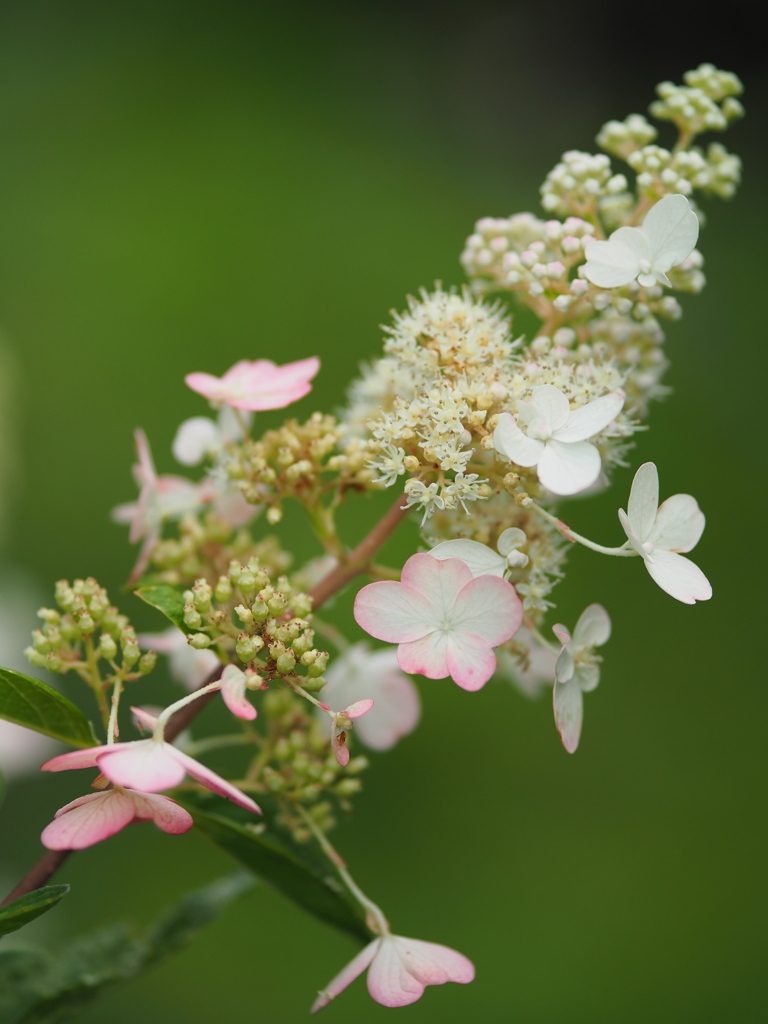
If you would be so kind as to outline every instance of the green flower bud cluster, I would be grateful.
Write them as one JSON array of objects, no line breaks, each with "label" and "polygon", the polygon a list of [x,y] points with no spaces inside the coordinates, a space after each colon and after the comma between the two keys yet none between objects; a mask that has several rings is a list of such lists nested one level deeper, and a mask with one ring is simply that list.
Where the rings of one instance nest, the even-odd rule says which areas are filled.
[{"label": "green flower bud cluster", "polygon": [[340,443],[345,434],[344,426],[333,416],[315,413],[303,425],[292,419],[276,430],[268,431],[257,441],[249,441],[234,451],[226,467],[229,476],[238,483],[247,500],[255,504],[268,503],[267,520],[274,524],[282,518],[281,501],[291,495],[309,507],[316,507],[322,495],[332,490],[365,490],[371,487],[374,475],[366,465],[368,453],[364,444],[357,444],[340,451]]},{"label": "green flower bud cluster", "polygon": [[189,586],[196,580],[204,577],[214,585],[220,576],[227,572],[230,562],[244,563],[255,554],[261,565],[266,567],[271,575],[278,575],[290,566],[291,556],[282,550],[276,538],[267,537],[255,542],[247,528],[236,529],[211,512],[201,516],[186,515],[178,525],[178,537],[161,540],[153,550],[149,570],[155,580],[173,586]]},{"label": "green flower bud cluster", "polygon": [[743,91],[743,85],[735,74],[721,71],[710,64],[703,64],[698,68],[683,75],[686,85],[678,86],[671,82],[662,82],[657,88],[658,100],[651,104],[650,111],[656,118],[672,121],[685,135],[695,135],[706,131],[726,129],[729,121],[743,116],[744,111],[741,104],[735,97]]},{"label": "green flower bud cluster", "polygon": [[134,679],[151,671],[156,661],[154,651],[142,656],[135,631],[126,616],[119,613],[117,608],[110,604],[106,590],[92,578],[75,580],[71,586],[67,580],[58,581],[55,590],[55,598],[58,608],[42,608],[37,612],[44,625],[32,633],[32,645],[25,650],[26,657],[36,667],[63,674],[73,669],[81,671],[102,659],[108,662],[112,671],[125,680]]},{"label": "green flower bud cluster", "polygon": [[340,766],[330,751],[328,730],[318,718],[304,710],[306,705],[290,691],[273,689],[266,694],[262,705],[264,713],[269,719],[271,733],[280,737],[273,745],[269,764],[262,770],[261,779],[267,790],[277,799],[281,809],[280,822],[289,827],[300,842],[310,837],[295,809],[297,804],[310,814],[325,832],[334,825],[333,804],[327,800],[329,796],[346,811],[351,809],[349,799],[363,787],[358,775],[368,767],[367,757],[359,756],[351,759],[346,767]]}]

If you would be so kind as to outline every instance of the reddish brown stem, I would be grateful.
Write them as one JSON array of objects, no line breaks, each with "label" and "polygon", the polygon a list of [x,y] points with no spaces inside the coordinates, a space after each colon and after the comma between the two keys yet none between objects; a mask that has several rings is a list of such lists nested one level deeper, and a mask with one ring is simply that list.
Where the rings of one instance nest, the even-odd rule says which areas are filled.
[{"label": "reddish brown stem", "polygon": [[[315,610],[358,575],[365,571],[375,553],[391,535],[407,514],[408,509],[401,506],[402,495],[354,550],[309,591]],[[49,851],[44,854],[34,866],[0,904],[2,906],[46,884],[72,851]],[[216,694],[211,692],[183,707],[171,717],[164,731],[166,741],[171,742],[185,730]],[[218,667],[200,685],[200,689],[219,678],[222,669]]]}]

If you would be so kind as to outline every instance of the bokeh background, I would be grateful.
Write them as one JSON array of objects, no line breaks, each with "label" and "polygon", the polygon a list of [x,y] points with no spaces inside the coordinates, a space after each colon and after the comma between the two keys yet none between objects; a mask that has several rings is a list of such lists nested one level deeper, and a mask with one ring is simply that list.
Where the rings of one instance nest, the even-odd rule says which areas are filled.
[{"label": "bokeh background", "polygon": [[[713,1024],[764,1019],[766,726],[768,706],[761,646],[765,501],[765,66],[752,58],[750,9],[731,4],[718,22],[693,19],[693,5],[670,11],[603,3],[311,3],[11,0],[0,7],[0,311],[3,406],[0,614],[6,664],[26,643],[34,612],[59,577],[93,574],[117,597],[134,558],[123,529],[109,523],[109,508],[132,497],[132,429],[146,428],[161,472],[176,472],[169,448],[178,421],[206,410],[181,379],[191,369],[220,373],[239,358],[322,356],[323,371],[298,413],[337,406],[357,362],[378,353],[381,323],[422,285],[462,283],[458,254],[477,217],[538,209],[538,186],[565,148],[588,149],[603,121],[646,109],[656,84],[708,59],[743,76],[748,117],[722,140],[745,159],[745,186],[734,204],[711,201],[701,243],[710,284],[701,296],[683,296],[684,319],[668,328],[673,397],[653,409],[649,428],[610,493],[568,509],[574,527],[608,544],[621,541],[615,512],[640,461],[659,464],[663,493],[691,491],[709,516],[696,558],[716,587],[713,602],[690,609],[667,598],[636,565],[574,551],[555,617],[569,624],[591,600],[605,603],[615,623],[599,690],[588,697],[582,747],[570,758],[559,745],[548,701],[528,702],[500,680],[472,696],[447,683],[423,683],[424,724],[395,750],[375,758],[354,816],[335,835],[361,885],[383,904],[397,931],[458,947],[478,965],[473,986],[435,989],[403,1013],[414,1022],[488,1021]],[[134,985],[111,993],[78,1018],[82,1024],[260,1019],[280,1024],[303,1020],[314,995],[355,951],[351,943],[262,886],[248,894],[190,948]],[[173,841],[147,826],[73,857],[59,878],[74,887],[64,904],[24,934],[49,945],[121,915],[142,924],[182,893],[231,868],[227,857],[195,833]],[[81,792],[74,777],[12,779],[0,819],[0,875],[9,888],[39,854],[37,835],[57,807]],[[330,1022],[380,1021],[387,1015],[359,982],[325,1012]],[[360,538],[380,508],[371,499],[348,510],[349,539]],[[296,514],[280,530],[301,558],[316,552]],[[160,628],[150,611],[126,594],[121,602],[140,628]],[[395,561],[412,551],[416,530],[407,526],[388,552]],[[141,699],[172,697],[159,676]],[[348,621],[348,597],[337,603],[339,621]]]}]

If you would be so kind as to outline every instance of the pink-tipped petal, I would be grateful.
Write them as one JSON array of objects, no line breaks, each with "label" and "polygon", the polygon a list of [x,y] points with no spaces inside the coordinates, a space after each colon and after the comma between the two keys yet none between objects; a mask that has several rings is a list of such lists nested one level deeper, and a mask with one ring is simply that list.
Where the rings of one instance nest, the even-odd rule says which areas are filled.
[{"label": "pink-tipped petal", "polygon": [[496,657],[485,639],[466,633],[455,633],[449,637],[447,647],[447,665],[450,676],[460,687],[468,691],[476,691],[483,687],[493,674],[496,668]]},{"label": "pink-tipped petal", "polygon": [[430,620],[430,629],[442,623],[444,616],[454,605],[463,588],[474,579],[467,564],[456,558],[438,559],[427,553],[419,553],[410,557],[403,566],[401,577],[402,585],[410,587],[420,595],[422,602],[426,601],[436,614],[436,620]]},{"label": "pink-tipped petal", "polygon": [[373,960],[382,941],[380,938],[376,938],[350,961],[332,980],[325,989],[320,992],[310,1011],[313,1014],[326,1006],[366,969]]},{"label": "pink-tipped petal", "polygon": [[447,640],[442,631],[434,631],[419,639],[408,643],[401,643],[398,648],[397,655],[399,665],[402,670],[410,674],[420,674],[431,679],[439,679],[447,677],[450,673],[447,662]]},{"label": "pink-tipped petal", "polygon": [[184,779],[185,771],[174,756],[175,749],[168,744],[149,739],[114,745],[99,755],[98,762],[99,768],[114,785],[149,793],[170,789],[179,785]]},{"label": "pink-tipped petal", "polygon": [[474,979],[474,968],[471,962],[461,954],[445,946],[397,936],[388,936],[381,939],[381,944],[370,967],[367,980],[369,992],[376,1001],[385,1006],[394,1007],[409,1005],[420,998],[426,986],[443,984],[449,981],[468,983]]},{"label": "pink-tipped petal", "polygon": [[360,718],[372,709],[375,702],[371,699],[363,699],[352,704],[345,709],[344,714],[351,720]]},{"label": "pink-tipped petal", "polygon": [[554,494],[565,496],[578,493],[589,487],[598,479],[601,468],[601,459],[598,449],[593,445],[585,441],[566,443],[552,438],[547,443],[538,465],[537,471],[540,482]]},{"label": "pink-tipped petal", "polygon": [[118,790],[111,790],[107,792],[92,794],[76,799],[58,811],[54,820],[41,833],[41,842],[47,848],[53,850],[78,850],[87,848],[117,833],[133,821],[135,814],[134,804],[130,797]]},{"label": "pink-tipped petal", "polygon": [[226,392],[226,385],[222,384],[222,380],[210,374],[201,372],[187,374],[184,379],[186,384],[193,390],[202,395],[212,402],[219,402],[224,400],[223,396]]},{"label": "pink-tipped petal", "polygon": [[466,633],[483,638],[491,646],[497,646],[510,640],[522,623],[523,613],[522,604],[512,584],[496,576],[481,576],[473,579],[462,589],[455,602],[452,618],[454,632]]},{"label": "pink-tipped petal", "polygon": [[553,701],[555,722],[564,747],[570,753],[574,753],[578,746],[581,732],[583,717],[583,701],[581,689],[576,678],[564,683],[555,682],[553,693]]},{"label": "pink-tipped petal", "polygon": [[571,636],[566,627],[561,624],[555,624],[551,629],[563,647],[571,641]]},{"label": "pink-tipped petal", "polygon": [[257,716],[257,711],[245,696],[246,682],[245,674],[233,664],[226,666],[221,677],[221,689],[222,697],[228,709],[239,718],[246,720],[254,720]]},{"label": "pink-tipped petal", "polygon": [[645,558],[645,565],[654,581],[669,595],[686,604],[691,604],[712,598],[712,588],[704,573],[691,561],[682,555],[657,548]]},{"label": "pink-tipped petal", "polygon": [[336,760],[340,766],[345,767],[349,763],[350,757],[350,753],[346,743],[347,735],[345,731],[338,731],[336,727],[336,721],[334,718],[334,724],[331,736],[331,744],[333,753]]},{"label": "pink-tipped petal", "polygon": [[157,794],[140,793],[132,791],[125,791],[134,803],[135,816],[134,820],[138,822],[151,821],[159,828],[168,834],[182,834],[190,830],[194,823],[192,816],[183,808],[169,797]]},{"label": "pink-tipped petal", "polygon": [[262,812],[258,805],[248,796],[236,787],[202,764],[176,748],[167,745],[172,753],[172,757],[185,772],[208,789],[255,813],[261,814]]},{"label": "pink-tipped petal", "polygon": [[648,539],[656,520],[659,501],[659,481],[657,468],[654,463],[648,462],[641,465],[634,476],[630,493],[627,516],[632,532],[637,539],[641,543]]},{"label": "pink-tipped petal", "polygon": [[362,588],[357,595],[354,604],[354,616],[359,625],[372,636],[389,642],[402,643],[419,639],[436,627],[437,615],[419,592],[403,583],[392,581],[383,581],[370,584]]},{"label": "pink-tipped petal", "polygon": [[57,756],[47,761],[41,766],[41,770],[55,772],[65,770],[92,767],[96,767],[98,757],[102,752],[113,749],[108,744],[96,747],[73,751]]},{"label": "pink-tipped petal", "polygon": [[151,732],[153,732],[158,720],[157,717],[153,715],[149,712],[141,708],[135,706],[131,706],[131,711],[138,724]]}]

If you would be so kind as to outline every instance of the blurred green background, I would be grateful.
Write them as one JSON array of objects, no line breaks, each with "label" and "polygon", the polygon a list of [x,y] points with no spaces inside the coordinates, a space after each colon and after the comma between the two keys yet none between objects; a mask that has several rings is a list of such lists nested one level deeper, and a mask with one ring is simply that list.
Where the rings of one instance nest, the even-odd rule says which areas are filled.
[{"label": "blurred green background", "polygon": [[[132,429],[147,429],[160,471],[176,472],[169,446],[180,419],[207,411],[182,380],[189,370],[223,371],[239,358],[322,356],[324,370],[298,412],[339,405],[356,362],[379,351],[379,324],[421,286],[462,283],[458,254],[477,217],[537,209],[538,186],[565,148],[591,149],[603,121],[646,109],[656,84],[708,59],[744,77],[748,117],[722,140],[745,159],[745,185],[733,205],[712,200],[701,244],[710,285],[701,296],[683,296],[684,319],[668,328],[673,398],[653,409],[649,429],[610,493],[568,509],[574,527],[610,545],[621,540],[615,512],[640,461],[659,464],[663,494],[690,490],[708,514],[708,529],[695,554],[716,588],[713,602],[690,609],[667,598],[637,565],[574,551],[553,619],[572,624],[585,603],[601,601],[615,622],[599,690],[588,697],[582,748],[571,758],[560,747],[547,698],[531,704],[499,681],[472,696],[445,682],[423,682],[424,724],[394,751],[374,758],[355,817],[335,834],[358,880],[384,907],[397,931],[457,947],[478,965],[473,986],[432,989],[405,1013],[412,1021],[661,1022],[715,1024],[764,1020],[766,694],[758,610],[764,578],[765,439],[764,129],[767,72],[746,51],[755,27],[738,3],[719,24],[636,7],[622,20],[615,4],[352,4],[15,0],[0,7],[0,321],[4,358],[13,355],[17,465],[2,497],[8,517],[0,554],[5,589],[22,572],[45,601],[55,579],[93,573],[117,597],[135,556],[107,511],[132,496]],[[115,991],[78,1018],[83,1024],[261,1019],[281,1024],[305,1019],[312,997],[355,951],[350,942],[262,887],[247,895],[188,950],[131,987]],[[64,904],[27,933],[48,944],[122,915],[143,923],[184,891],[230,869],[228,858],[194,833],[173,841],[147,826],[72,857],[59,878],[74,887]],[[81,792],[77,779],[59,776],[16,780],[0,813],[0,875],[9,888],[39,854],[38,833],[57,807]],[[377,1021],[387,1016],[358,982],[324,1013],[330,1021]],[[348,515],[350,540],[360,538],[379,507],[363,500]],[[315,552],[294,515],[281,533],[302,557]],[[161,628],[147,609],[127,595],[121,602],[140,628]],[[402,561],[414,547],[415,530],[406,526],[389,555]]]}]

